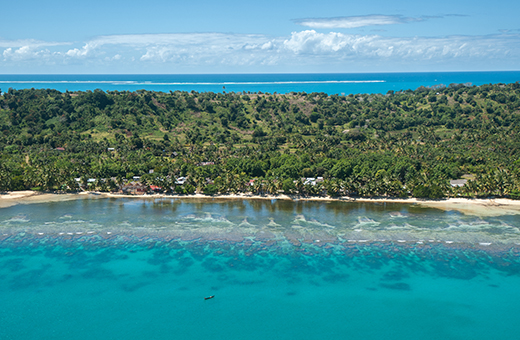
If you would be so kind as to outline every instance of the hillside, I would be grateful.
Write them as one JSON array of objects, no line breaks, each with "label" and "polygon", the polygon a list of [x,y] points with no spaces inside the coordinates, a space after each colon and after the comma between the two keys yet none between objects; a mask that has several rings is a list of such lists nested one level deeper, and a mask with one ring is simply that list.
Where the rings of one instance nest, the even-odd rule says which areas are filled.
[{"label": "hillside", "polygon": [[[443,197],[449,195],[473,197],[518,197],[520,193],[519,167],[520,163],[520,86],[519,82],[512,84],[485,85],[478,87],[452,84],[448,87],[372,95],[365,94],[342,96],[319,93],[293,93],[287,94],[241,93],[153,92],[142,90],[134,92],[96,91],[62,93],[55,90],[9,90],[0,97],[0,151],[0,190],[21,190],[25,189],[79,191],[77,179],[90,189],[113,190],[137,175],[144,184],[155,184],[170,192],[190,193],[196,190],[208,193],[250,191],[257,193],[296,193],[310,195],[330,195]],[[449,179],[470,179],[462,188],[451,187]],[[189,177],[185,184],[174,184],[180,176]],[[323,177],[323,182],[303,179]],[[88,184],[89,177],[97,181]]]}]

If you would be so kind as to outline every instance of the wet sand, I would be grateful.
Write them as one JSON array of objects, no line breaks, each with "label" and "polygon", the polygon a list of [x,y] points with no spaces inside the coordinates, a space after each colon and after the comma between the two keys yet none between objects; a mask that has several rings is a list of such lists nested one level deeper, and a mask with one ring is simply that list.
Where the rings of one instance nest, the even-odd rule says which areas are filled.
[{"label": "wet sand", "polygon": [[417,204],[426,207],[439,209],[447,211],[452,210],[458,211],[467,215],[478,216],[489,216],[512,215],[520,214],[520,201],[508,199],[478,199],[452,198],[437,200],[426,200],[414,198],[381,198],[327,197],[305,197],[294,195],[265,195],[237,194],[206,196],[202,194],[186,195],[168,195],[164,194],[144,195],[127,195],[110,193],[90,192],[85,192],[70,194],[59,194],[43,193],[32,191],[15,191],[0,194],[0,208],[4,208],[19,204],[24,204],[58,202],[80,199],[119,198],[150,199],[167,198],[184,199],[205,201],[207,200],[248,199],[306,201],[318,201],[329,202],[333,201],[375,203],[390,203]]}]

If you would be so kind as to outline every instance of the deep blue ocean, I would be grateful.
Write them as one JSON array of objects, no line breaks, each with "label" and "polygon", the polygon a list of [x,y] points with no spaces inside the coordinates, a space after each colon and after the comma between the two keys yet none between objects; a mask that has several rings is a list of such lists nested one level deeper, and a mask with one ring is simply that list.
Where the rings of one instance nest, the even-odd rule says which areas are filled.
[{"label": "deep blue ocean", "polygon": [[0,209],[0,339],[4,340],[179,339],[316,340],[320,339],[413,340],[459,339],[463,340],[516,339],[520,333],[520,221],[517,216],[474,216],[404,204],[262,200],[101,198],[97,196],[77,195],[76,200],[64,194],[57,202],[20,204]]},{"label": "deep blue ocean", "polygon": [[178,90],[183,91],[210,92],[256,92],[273,93],[304,92],[308,93],[317,92],[324,92],[330,94],[385,93],[389,91],[413,90],[421,86],[447,85],[454,83],[470,83],[474,85],[479,85],[493,83],[512,83],[520,81],[520,71],[510,71],[506,72],[442,72],[420,73],[362,73],[340,74],[211,74],[189,75],[0,75],[0,89],[5,92],[10,88],[18,89],[31,88],[50,88],[62,91],[81,91],[99,89],[105,90],[132,91],[142,89],[165,92]]}]

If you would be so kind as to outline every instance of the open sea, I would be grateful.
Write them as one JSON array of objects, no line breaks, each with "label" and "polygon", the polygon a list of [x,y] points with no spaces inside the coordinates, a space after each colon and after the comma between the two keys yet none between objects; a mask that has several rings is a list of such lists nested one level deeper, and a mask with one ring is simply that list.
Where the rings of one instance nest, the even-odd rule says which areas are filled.
[{"label": "open sea", "polygon": [[144,198],[105,198],[93,195],[71,200],[66,195],[61,202],[20,204],[0,209],[0,339],[82,340],[93,339],[249,339],[361,339],[365,340],[438,339],[516,339],[520,333],[520,219],[513,215],[482,217],[406,204],[267,200]]},{"label": "open sea", "polygon": [[474,85],[505,83],[512,83],[520,81],[520,71],[506,71],[502,72],[443,72],[421,73],[363,73],[341,74],[224,74],[166,75],[0,75],[0,89],[5,92],[10,88],[18,89],[31,88],[52,88],[63,92],[68,91],[83,91],[95,89],[125,91],[145,90],[166,92],[179,90],[183,91],[210,92],[256,92],[273,93],[304,92],[308,93],[319,92],[330,94],[385,93],[389,91],[414,90],[421,86],[447,85],[454,83],[470,83]]}]

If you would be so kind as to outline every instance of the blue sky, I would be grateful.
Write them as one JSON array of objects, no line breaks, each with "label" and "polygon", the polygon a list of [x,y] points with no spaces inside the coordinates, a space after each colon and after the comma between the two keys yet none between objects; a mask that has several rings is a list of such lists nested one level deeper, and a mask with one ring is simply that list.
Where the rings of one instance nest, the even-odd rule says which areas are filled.
[{"label": "blue sky", "polygon": [[95,0],[84,2],[54,0],[42,1],[17,0],[3,3],[0,25],[0,74],[65,73],[79,74],[98,73],[236,73],[345,72],[462,71],[520,70],[520,1],[498,0],[491,2],[462,0],[416,1],[354,1],[324,0],[314,2],[269,0],[251,2],[230,0],[214,1],[199,0],[185,1],[106,1]]}]

